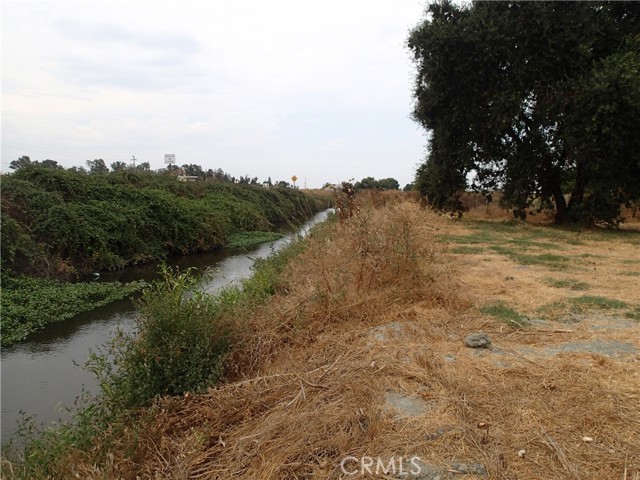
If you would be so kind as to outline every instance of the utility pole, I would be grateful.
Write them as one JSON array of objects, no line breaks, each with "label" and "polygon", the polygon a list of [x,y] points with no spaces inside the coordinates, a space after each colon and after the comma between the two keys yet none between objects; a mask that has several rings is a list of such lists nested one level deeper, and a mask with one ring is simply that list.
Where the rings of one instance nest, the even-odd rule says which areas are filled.
[{"label": "utility pole", "polygon": [[132,155],[133,168],[135,169],[135,165],[136,159],[134,155]]}]

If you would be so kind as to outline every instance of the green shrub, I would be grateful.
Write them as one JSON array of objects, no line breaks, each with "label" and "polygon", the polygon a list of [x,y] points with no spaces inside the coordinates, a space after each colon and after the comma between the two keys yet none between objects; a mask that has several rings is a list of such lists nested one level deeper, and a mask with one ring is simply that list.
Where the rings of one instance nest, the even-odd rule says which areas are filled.
[{"label": "green shrub", "polygon": [[100,367],[100,356],[94,355],[91,364],[93,369],[99,376],[108,400],[118,408],[130,408],[149,404],[156,396],[181,394],[187,392],[197,392],[216,382],[224,372],[224,361],[231,345],[232,327],[222,314],[235,304],[233,297],[238,294],[230,291],[214,297],[197,288],[197,279],[189,270],[179,273],[163,267],[163,278],[147,288],[139,302],[140,309],[136,335],[119,333],[110,348],[108,355],[113,358],[113,368]]},{"label": "green shrub", "polygon": [[66,170],[29,166],[2,177],[2,203],[3,225],[8,230],[3,237],[3,267],[35,275],[42,275],[41,270],[27,260],[39,257],[45,265],[68,264],[81,273],[122,268],[127,265],[161,259],[168,255],[210,251],[225,245],[230,235],[248,231],[274,231],[275,225],[295,219],[302,219],[321,207],[325,207],[298,190],[288,189],[266,189],[256,186],[214,182],[185,183],[161,174],[129,171],[90,175]]}]

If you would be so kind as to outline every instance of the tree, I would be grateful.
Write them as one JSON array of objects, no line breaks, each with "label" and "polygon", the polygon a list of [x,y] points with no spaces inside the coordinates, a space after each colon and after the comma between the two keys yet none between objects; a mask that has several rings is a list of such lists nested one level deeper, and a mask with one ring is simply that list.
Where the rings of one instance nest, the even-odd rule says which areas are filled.
[{"label": "tree", "polygon": [[408,43],[417,65],[414,118],[431,133],[429,155],[416,174],[416,186],[434,208],[455,209],[461,208],[459,196],[467,185],[467,175],[475,173],[473,187],[484,192],[501,189],[505,203],[520,217],[536,198],[554,206],[557,223],[580,220],[615,223],[619,218],[620,204],[640,200],[640,142],[637,133],[640,123],[640,4],[631,2],[570,3],[566,2],[478,2],[468,6],[458,6],[446,1],[428,6],[426,19],[411,32]]},{"label": "tree", "polygon": [[59,165],[57,161],[49,159],[48,159],[38,162],[33,162],[47,168],[61,169],[65,168],[60,165]]},{"label": "tree", "polygon": [[399,189],[399,184],[397,180],[393,178],[389,178],[377,180],[373,177],[364,177],[361,181],[357,182],[353,186],[355,190],[371,189],[388,190],[392,190]]},{"label": "tree", "polygon": [[108,173],[109,170],[105,163],[103,159],[95,159],[93,160],[87,160],[86,163],[89,169],[89,173],[94,174],[99,174]]},{"label": "tree", "polygon": [[13,170],[19,170],[19,169],[32,164],[32,163],[29,156],[22,156],[15,160],[11,161],[10,164],[9,168]]},{"label": "tree", "polygon": [[374,177],[365,177],[360,181],[355,183],[353,186],[355,190],[371,189],[375,189],[378,188],[378,184]]},{"label": "tree", "polygon": [[151,171],[150,164],[149,162],[143,162],[136,166],[136,170],[139,171],[145,172],[149,172]]},{"label": "tree", "polygon": [[196,164],[183,164],[182,167],[183,174],[187,176],[192,176],[205,177],[206,175],[201,166]]},{"label": "tree", "polygon": [[110,167],[113,172],[117,172],[126,170],[128,168],[128,164],[125,162],[121,161],[118,161],[111,163]]},{"label": "tree", "polygon": [[392,178],[384,178],[386,179],[382,179],[378,180],[378,188],[382,189],[383,190],[397,190],[400,188],[399,183],[396,179]]}]

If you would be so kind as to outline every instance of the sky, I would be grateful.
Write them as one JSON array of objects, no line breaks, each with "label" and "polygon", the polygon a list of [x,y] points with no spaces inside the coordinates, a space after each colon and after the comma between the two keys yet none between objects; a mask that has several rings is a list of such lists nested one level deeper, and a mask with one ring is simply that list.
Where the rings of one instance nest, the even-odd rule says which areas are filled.
[{"label": "sky", "polygon": [[143,1],[1,1],[2,77],[1,170],[7,173],[10,162],[26,154],[33,160],[53,159],[66,167],[86,165],[86,161],[102,157],[106,162],[149,162],[153,170],[164,167],[164,154],[175,154],[177,165],[196,163],[207,169],[221,169],[233,175],[288,181],[295,174],[299,185],[313,188],[350,179],[395,177],[402,186],[412,181],[416,167],[425,157],[426,135],[410,117],[413,101],[411,93],[415,69],[406,45],[408,33],[423,17],[426,0],[328,0],[288,1],[279,0]]}]

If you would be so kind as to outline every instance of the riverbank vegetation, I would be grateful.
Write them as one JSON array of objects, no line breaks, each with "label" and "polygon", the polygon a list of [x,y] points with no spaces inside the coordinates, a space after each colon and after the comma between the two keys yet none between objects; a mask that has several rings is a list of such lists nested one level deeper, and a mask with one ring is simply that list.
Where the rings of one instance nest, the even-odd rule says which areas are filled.
[{"label": "riverbank vegetation", "polygon": [[283,237],[283,234],[278,232],[261,232],[259,231],[255,232],[251,231],[249,232],[240,232],[231,235],[228,240],[227,247],[235,249],[247,249],[263,243],[277,240]]},{"label": "riverbank vegetation", "polygon": [[3,275],[1,296],[2,312],[0,318],[1,346],[5,347],[24,339],[30,334],[40,329],[46,324],[67,320],[79,314],[130,296],[144,288],[144,282],[133,282],[126,284],[118,282],[92,282],[72,283],[33,277],[14,277]]},{"label": "riverbank vegetation", "polygon": [[118,269],[129,265],[162,259],[168,255],[210,251],[226,245],[230,236],[241,232],[274,230],[276,225],[297,219],[301,220],[324,205],[298,190],[214,181],[188,183],[177,181],[174,176],[150,172],[120,170],[115,172],[90,174],[39,165],[28,165],[2,178],[2,271],[58,278],[104,270]]},{"label": "riverbank vegetation", "polygon": [[288,188],[266,188],[244,181],[239,184],[212,176],[209,180],[190,183],[177,181],[171,170],[164,173],[118,168],[111,172],[102,165],[93,165],[90,172],[60,168],[53,162],[27,162],[23,159],[14,173],[2,177],[1,241],[3,298],[2,346],[9,345],[50,322],[61,321],[78,313],[129,295],[138,287],[113,283],[67,284],[33,279],[71,280],[93,272],[119,269],[130,265],[160,260],[170,255],[211,251],[223,247],[246,248],[281,237],[278,226],[300,221],[319,209],[329,207],[329,200]]},{"label": "riverbank vegetation", "polygon": [[[637,353],[640,349],[634,277],[627,275],[638,266],[637,232],[571,232],[547,226],[530,227],[514,221],[455,219],[420,209],[413,196],[395,192],[356,195],[353,214],[318,228],[307,240],[258,265],[255,276],[240,290],[226,291],[210,305],[190,304],[189,296],[171,294],[182,280],[174,273],[147,296],[140,336],[119,352],[138,360],[120,374],[139,381],[132,382],[96,363],[94,370],[103,372],[104,400],[81,412],[78,422],[30,442],[23,460],[2,468],[12,478],[333,478],[345,457],[407,458],[419,457],[421,473],[443,477],[454,472],[490,478],[616,478],[639,471]],[[210,339],[198,339],[196,350],[217,351],[206,366],[199,365],[177,337],[207,330]],[[566,266],[557,270],[555,261],[532,262],[509,254],[512,246],[524,246],[527,255],[545,259],[560,247],[567,256]],[[491,348],[468,348],[465,337],[479,331],[491,338]],[[190,386],[164,371],[188,378],[191,368],[203,375]],[[113,392],[132,392],[124,403]],[[174,308],[193,313],[197,321],[188,326],[189,316]],[[205,310],[212,326],[197,314]],[[457,252],[459,246],[477,248]]]},{"label": "riverbank vegetation", "polygon": [[[233,285],[212,296],[198,289],[198,278],[189,270],[181,272],[162,266],[162,278],[147,286],[137,303],[140,311],[134,333],[119,332],[112,342],[91,355],[85,367],[97,376],[102,389],[97,396],[79,398],[73,421],[42,429],[31,419],[22,425],[18,443],[26,445],[22,452],[10,445],[5,448],[2,460],[3,472],[7,478],[58,478],[65,475],[69,456],[110,455],[108,450],[121,444],[120,436],[125,435],[126,449],[135,448],[129,434],[137,431],[151,420],[158,399],[173,396],[188,398],[194,394],[202,393],[237,370],[231,361],[243,348],[243,339],[255,333],[246,322],[270,297],[283,289],[286,283],[282,275],[286,266],[305,249],[305,243],[299,238],[265,259],[258,259],[253,267],[253,275],[239,285]],[[311,235],[318,235],[323,226],[316,226]]]}]

